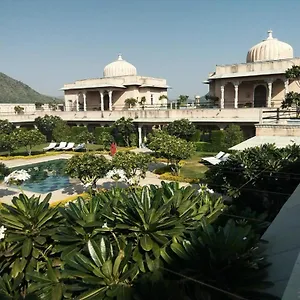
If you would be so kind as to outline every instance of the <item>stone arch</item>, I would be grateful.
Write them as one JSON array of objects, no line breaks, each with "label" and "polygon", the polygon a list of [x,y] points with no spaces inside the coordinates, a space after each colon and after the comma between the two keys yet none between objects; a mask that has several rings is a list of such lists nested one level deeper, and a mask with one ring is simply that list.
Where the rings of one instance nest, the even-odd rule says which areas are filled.
[{"label": "stone arch", "polygon": [[254,97],[253,104],[254,102],[254,107],[266,107],[267,105],[267,101],[268,91],[266,85],[262,84],[259,84],[254,87],[254,91],[253,93]]}]

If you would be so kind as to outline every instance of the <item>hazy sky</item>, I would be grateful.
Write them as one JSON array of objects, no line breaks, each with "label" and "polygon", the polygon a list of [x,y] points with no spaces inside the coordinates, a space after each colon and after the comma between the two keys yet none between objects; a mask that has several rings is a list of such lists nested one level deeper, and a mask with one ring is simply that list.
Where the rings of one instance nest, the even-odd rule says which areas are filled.
[{"label": "hazy sky", "polygon": [[299,24],[300,0],[88,0],[0,0],[0,71],[27,84],[41,93],[55,96],[63,94],[58,90],[65,84],[80,79],[102,77],[104,66],[117,58],[118,53],[122,53],[123,58],[135,65],[139,75],[167,78],[168,83],[172,88],[169,92],[170,98],[175,99],[180,93],[192,97],[197,94],[202,95],[207,92],[207,85],[202,84],[209,72],[213,72],[216,64],[226,64],[244,62],[248,49],[267,37],[267,30],[272,28],[274,37],[293,45],[295,56],[300,54],[300,35]]}]

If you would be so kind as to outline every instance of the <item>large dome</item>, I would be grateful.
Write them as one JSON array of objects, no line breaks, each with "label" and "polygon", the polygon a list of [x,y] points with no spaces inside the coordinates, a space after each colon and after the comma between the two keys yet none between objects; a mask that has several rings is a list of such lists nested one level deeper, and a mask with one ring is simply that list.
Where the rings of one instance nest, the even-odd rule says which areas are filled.
[{"label": "large dome", "polygon": [[123,60],[121,55],[119,55],[117,60],[109,64],[104,68],[104,72],[103,73],[104,77],[108,77],[127,76],[131,75],[133,76],[137,75],[137,71],[135,67],[131,64],[124,60]]},{"label": "large dome", "polygon": [[268,38],[265,40],[254,46],[248,51],[247,58],[247,63],[253,62],[266,61],[285,59],[293,58],[293,48],[288,44],[281,41],[280,41],[272,36],[272,30],[268,31]]}]

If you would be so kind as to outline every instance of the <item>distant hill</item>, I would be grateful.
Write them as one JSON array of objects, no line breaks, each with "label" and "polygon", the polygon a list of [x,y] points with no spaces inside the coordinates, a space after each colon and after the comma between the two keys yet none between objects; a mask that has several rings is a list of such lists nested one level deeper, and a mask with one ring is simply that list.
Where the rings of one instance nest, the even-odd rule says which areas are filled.
[{"label": "distant hill", "polygon": [[31,88],[27,85],[10,77],[5,74],[0,72],[0,103],[34,103],[38,102],[45,103],[52,103],[54,99],[57,103],[63,102],[62,99],[52,97],[43,95],[37,92]]}]

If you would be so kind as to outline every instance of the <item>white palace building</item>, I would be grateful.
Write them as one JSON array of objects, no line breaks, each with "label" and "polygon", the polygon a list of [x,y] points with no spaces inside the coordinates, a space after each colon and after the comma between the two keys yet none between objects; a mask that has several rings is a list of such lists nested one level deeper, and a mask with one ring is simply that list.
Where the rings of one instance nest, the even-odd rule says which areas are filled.
[{"label": "white palace building", "polygon": [[246,63],[233,64],[229,65],[217,65],[215,72],[211,73],[208,78],[204,83],[209,84],[209,95],[215,99],[219,108],[247,108],[266,107],[275,108],[280,107],[281,103],[284,98],[286,93],[290,91],[300,92],[300,89],[296,82],[286,79],[285,74],[286,70],[294,65],[300,65],[300,58],[294,58],[294,55],[292,46],[273,37],[272,31],[270,30],[266,39],[251,48],[248,52],[246,58]]},{"label": "white palace building", "polygon": [[103,111],[122,110],[126,108],[125,100],[129,98],[135,98],[139,103],[142,97],[144,101],[144,106],[149,106],[166,104],[168,98],[160,97],[163,95],[167,96],[167,91],[168,87],[165,79],[141,76],[137,75],[137,68],[125,60],[119,55],[117,60],[107,65],[104,69],[102,78],[77,80],[76,82],[64,85],[62,89],[64,91],[65,105],[65,110],[68,111]]}]

